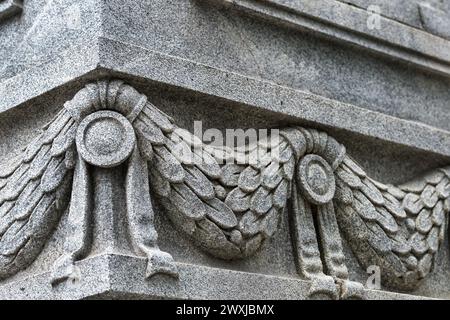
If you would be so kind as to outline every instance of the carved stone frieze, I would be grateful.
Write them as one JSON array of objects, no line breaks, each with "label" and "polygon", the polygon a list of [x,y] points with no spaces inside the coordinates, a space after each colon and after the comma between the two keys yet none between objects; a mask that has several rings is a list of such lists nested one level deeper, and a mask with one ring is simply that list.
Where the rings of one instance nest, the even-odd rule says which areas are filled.
[{"label": "carved stone frieze", "polygon": [[[37,257],[67,208],[69,226],[66,237],[65,253],[55,262],[51,282],[55,284],[78,276],[76,262],[90,256],[96,224],[111,224],[113,234],[104,236],[112,243],[100,249],[106,251],[115,250],[118,241],[114,229],[118,223],[127,231],[123,239],[134,254],[148,258],[147,278],[159,272],[177,277],[177,271],[171,256],[158,248],[154,219],[153,201],[160,203],[173,224],[201,248],[215,257],[228,260],[247,258],[259,250],[263,242],[277,232],[281,215],[288,214],[293,249],[299,276],[312,281],[311,294],[326,294],[335,298],[364,298],[363,285],[350,280],[340,234],[345,236],[362,266],[378,265],[382,271],[384,285],[403,290],[413,289],[433,270],[434,262],[447,230],[447,215],[450,209],[450,167],[438,169],[411,182],[398,186],[383,184],[372,179],[346,152],[345,147],[325,132],[310,128],[295,127],[281,128],[279,139],[262,139],[242,150],[213,147],[175,124],[174,120],[148,101],[146,97],[121,81],[115,80],[89,84],[68,101],[56,117],[19,157],[3,164],[0,173],[0,278],[6,278],[28,267]],[[100,218],[98,207],[111,201],[111,195],[105,195],[104,187],[118,182],[125,191],[126,198],[122,208]],[[125,170],[124,178],[117,179],[117,173]]]}]

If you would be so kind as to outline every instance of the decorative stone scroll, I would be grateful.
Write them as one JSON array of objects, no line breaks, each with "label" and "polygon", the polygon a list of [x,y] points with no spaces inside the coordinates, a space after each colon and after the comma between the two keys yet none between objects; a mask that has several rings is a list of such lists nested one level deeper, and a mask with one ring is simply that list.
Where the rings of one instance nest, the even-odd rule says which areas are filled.
[{"label": "decorative stone scroll", "polygon": [[409,290],[419,285],[421,280],[432,271],[437,253],[446,233],[450,203],[450,167],[438,169],[416,180],[399,186],[385,185],[370,178],[365,172],[346,152],[345,147],[325,132],[310,128],[294,127],[280,129],[280,139],[261,139],[244,150],[212,147],[187,131],[176,126],[171,118],[149,102],[146,97],[121,81],[101,81],[87,86],[67,102],[56,117],[19,157],[3,165],[0,174],[0,278],[7,278],[29,266],[40,253],[64,211],[68,207],[68,227],[64,254],[55,262],[51,281],[54,285],[78,276],[76,262],[90,255],[93,223],[101,223],[102,219],[93,219],[95,200],[92,184],[94,178],[101,174],[101,183],[107,183],[119,168],[126,170],[126,177],[121,182],[126,190],[125,219],[121,220],[128,234],[134,253],[148,258],[147,277],[160,273],[178,276],[177,269],[170,254],[158,250],[152,201],[158,201],[173,224],[204,250],[215,257],[231,260],[250,257],[276,232],[282,215],[288,213],[292,241],[299,276],[312,281],[311,294],[325,294],[335,298],[363,298],[363,285],[349,280],[341,239],[342,231],[362,266],[376,265],[380,267],[385,285],[402,290]]}]

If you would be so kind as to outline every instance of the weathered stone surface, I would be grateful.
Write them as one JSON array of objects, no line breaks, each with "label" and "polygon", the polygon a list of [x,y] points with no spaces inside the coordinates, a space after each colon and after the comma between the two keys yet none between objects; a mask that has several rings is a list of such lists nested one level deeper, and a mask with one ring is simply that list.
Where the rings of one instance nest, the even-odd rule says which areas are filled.
[{"label": "weathered stone surface", "polygon": [[[0,297],[5,299],[142,298],[380,299],[447,298],[450,285],[450,262],[447,236],[450,178],[450,134],[448,130],[449,73],[448,40],[436,37],[445,21],[419,31],[415,16],[399,12],[396,5],[382,19],[385,30],[367,30],[365,20],[372,12],[338,1],[299,2],[284,0],[265,2],[240,0],[226,1],[156,1],[142,3],[109,1],[24,3],[23,11],[0,18],[0,37],[9,43],[0,56],[6,57],[0,81],[0,200]],[[202,120],[203,129],[214,128],[221,134],[232,128],[279,128],[266,137],[250,141],[247,147],[209,144],[191,133],[194,120]],[[368,289],[370,270],[379,270],[378,291]],[[218,285],[205,286],[213,278]]]},{"label": "weathered stone surface", "polygon": [[[80,282],[68,283],[56,289],[52,288],[48,283],[49,273],[44,273],[34,276],[30,279],[20,281],[11,285],[6,284],[0,288],[0,299],[112,299],[158,299],[162,298],[183,299],[228,300],[274,300],[278,299],[289,300],[306,299],[311,283],[299,279],[279,277],[209,267],[190,264],[177,263],[177,267],[180,273],[180,281],[162,276],[155,277],[150,282],[135,276],[134,272],[141,273],[145,270],[145,259],[120,255],[101,255],[83,261],[80,265]],[[375,300],[395,299],[402,300],[418,300],[423,298],[411,295],[371,290],[366,291],[367,298]]]}]

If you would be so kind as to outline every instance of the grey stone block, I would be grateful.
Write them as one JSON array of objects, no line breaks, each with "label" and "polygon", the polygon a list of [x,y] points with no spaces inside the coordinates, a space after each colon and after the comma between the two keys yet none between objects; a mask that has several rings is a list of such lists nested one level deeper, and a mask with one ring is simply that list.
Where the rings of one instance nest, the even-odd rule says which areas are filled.
[{"label": "grey stone block", "polygon": [[[296,2],[288,0],[258,1],[190,1],[130,1],[25,2],[22,15],[8,15],[0,39],[8,44],[0,52],[5,61],[0,84],[0,299],[179,298],[186,299],[421,299],[448,297],[450,265],[447,229],[450,206],[450,145],[448,109],[449,94],[447,40],[392,20],[412,21],[410,16],[383,16],[384,31],[365,30],[367,11],[338,1]],[[248,149],[211,146],[191,133],[194,120],[202,120],[203,129],[213,128],[218,135],[231,128],[278,129],[279,140],[259,138],[249,142]]]},{"label": "grey stone block", "polygon": [[[194,299],[217,300],[276,300],[305,299],[310,285],[308,282],[292,278],[277,277],[260,274],[255,274],[182,263],[177,263],[177,268],[180,273],[180,281],[163,276],[158,276],[149,281],[135,275],[145,270],[145,259],[120,255],[101,255],[85,260],[79,264],[82,276],[79,281],[60,285],[56,289],[51,287],[48,282],[49,273],[36,275],[26,280],[12,283],[0,287],[0,298],[28,300],[45,299],[135,299]],[[367,297],[374,300],[394,299],[399,300],[422,299],[418,297],[404,294],[367,290]]]}]

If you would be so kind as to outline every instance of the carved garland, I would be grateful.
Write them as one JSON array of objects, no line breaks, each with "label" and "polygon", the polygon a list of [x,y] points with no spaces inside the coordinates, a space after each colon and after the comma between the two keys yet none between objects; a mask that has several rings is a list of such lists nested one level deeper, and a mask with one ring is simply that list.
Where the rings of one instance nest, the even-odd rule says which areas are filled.
[{"label": "carved garland", "polygon": [[[147,278],[159,272],[177,276],[176,267],[170,254],[158,250],[150,187],[157,196],[173,224],[209,253],[223,259],[245,258],[256,252],[264,241],[276,232],[280,218],[288,204],[291,234],[299,274],[302,278],[312,280],[311,293],[324,293],[335,298],[364,297],[362,284],[349,281],[341,241],[340,230],[347,237],[354,253],[363,266],[380,265],[385,285],[401,289],[412,289],[430,272],[447,228],[447,215],[450,205],[450,168],[438,169],[414,181],[397,187],[380,183],[368,177],[362,168],[347,155],[344,147],[326,133],[313,129],[297,127],[280,130],[281,140],[262,140],[240,153],[205,145],[191,133],[176,126],[171,118],[147,101],[146,97],[121,81],[103,81],[85,87],[68,102],[57,116],[20,156],[3,166],[0,175],[0,278],[6,278],[28,267],[39,254],[69,203],[69,226],[64,255],[55,262],[52,280],[54,284],[74,276],[76,269],[75,262],[89,255],[92,208],[92,174],[96,167],[114,171],[120,166],[126,166],[126,224],[134,251],[148,258]],[[228,162],[230,154],[248,164],[242,165]]]}]

